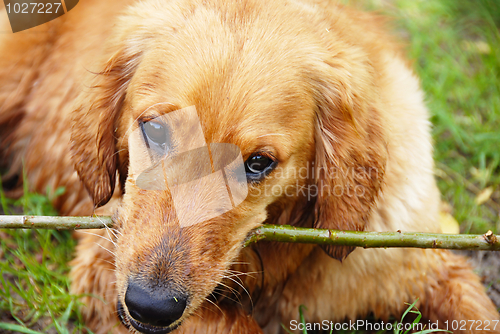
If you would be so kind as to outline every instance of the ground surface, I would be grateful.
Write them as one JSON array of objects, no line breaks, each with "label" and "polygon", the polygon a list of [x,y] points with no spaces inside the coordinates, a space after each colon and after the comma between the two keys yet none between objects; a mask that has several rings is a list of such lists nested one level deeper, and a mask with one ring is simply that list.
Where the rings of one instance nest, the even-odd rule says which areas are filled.
[{"label": "ground surface", "polygon": [[460,251],[459,253],[468,256],[472,264],[476,269],[476,271],[480,276],[487,289],[488,294],[498,308],[500,308],[500,257],[498,252],[477,251]]}]

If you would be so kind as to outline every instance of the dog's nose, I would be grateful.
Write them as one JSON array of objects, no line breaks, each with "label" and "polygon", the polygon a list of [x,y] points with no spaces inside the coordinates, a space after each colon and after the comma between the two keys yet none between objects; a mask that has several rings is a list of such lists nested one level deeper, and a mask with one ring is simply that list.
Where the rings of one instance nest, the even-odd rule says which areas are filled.
[{"label": "dog's nose", "polygon": [[186,307],[187,297],[185,294],[172,291],[165,292],[165,289],[158,290],[145,288],[134,282],[130,282],[127,288],[125,299],[125,303],[132,318],[141,323],[161,327],[168,327],[177,320],[180,319]]}]

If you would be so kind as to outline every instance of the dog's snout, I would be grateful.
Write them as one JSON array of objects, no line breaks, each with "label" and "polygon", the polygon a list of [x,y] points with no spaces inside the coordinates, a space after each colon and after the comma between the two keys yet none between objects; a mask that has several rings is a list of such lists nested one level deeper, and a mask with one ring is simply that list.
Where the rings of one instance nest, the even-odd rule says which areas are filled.
[{"label": "dog's snout", "polygon": [[[167,291],[163,288],[153,289],[146,288],[132,281],[128,285],[125,297],[125,303],[131,317],[135,320],[143,324],[160,327],[168,327],[181,317],[186,307],[187,301],[187,296],[186,294],[171,290]],[[132,325],[136,327],[133,321]]]}]

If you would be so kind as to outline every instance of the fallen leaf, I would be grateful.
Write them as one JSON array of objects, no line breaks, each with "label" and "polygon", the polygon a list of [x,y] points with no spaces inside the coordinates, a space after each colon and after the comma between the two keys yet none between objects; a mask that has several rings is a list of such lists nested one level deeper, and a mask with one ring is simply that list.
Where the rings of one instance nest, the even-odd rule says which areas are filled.
[{"label": "fallen leaf", "polygon": [[484,189],[477,195],[475,201],[478,206],[483,204],[490,199],[490,198],[493,193],[493,187],[488,187]]},{"label": "fallen leaf", "polygon": [[457,221],[455,219],[450,213],[442,211],[440,211],[440,220],[439,220],[442,233],[449,234],[459,234],[460,232],[459,225]]}]

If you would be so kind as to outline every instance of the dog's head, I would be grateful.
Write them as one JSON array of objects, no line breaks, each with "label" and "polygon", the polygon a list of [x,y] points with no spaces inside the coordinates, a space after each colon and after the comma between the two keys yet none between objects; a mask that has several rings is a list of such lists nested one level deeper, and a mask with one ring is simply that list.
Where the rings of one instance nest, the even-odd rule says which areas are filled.
[{"label": "dog's head", "polygon": [[[257,8],[176,7],[157,9],[144,2],[129,11],[117,26],[110,44],[112,51],[93,80],[91,89],[81,94],[74,116],[72,146],[77,171],[97,206],[105,204],[114,192],[117,174],[124,194],[116,216],[119,233],[116,251],[116,268],[119,310],[127,324],[143,333],[164,333],[170,331],[196,310],[226,275],[227,270],[236,258],[248,233],[279,212],[268,210],[270,206],[285,208],[306,201],[314,203],[314,227],[362,231],[381,185],[386,158],[381,117],[378,112],[377,78],[367,54],[313,14],[290,8],[285,11],[270,4],[262,12]],[[247,180],[248,194],[243,202],[231,210],[206,217],[203,208],[218,203],[227,189],[210,182],[201,183],[175,199],[184,208],[193,207],[197,223],[180,225],[171,189],[147,190],[136,183],[146,156],[129,143],[165,146],[171,126],[157,120],[187,106],[194,106],[206,143],[231,143],[240,149]],[[170,167],[170,173],[196,178],[192,159],[182,159]],[[340,259],[348,255],[350,249],[341,247],[324,247],[331,256]],[[187,134],[177,136],[177,141],[192,140]],[[130,136],[142,133],[132,142]]]}]

